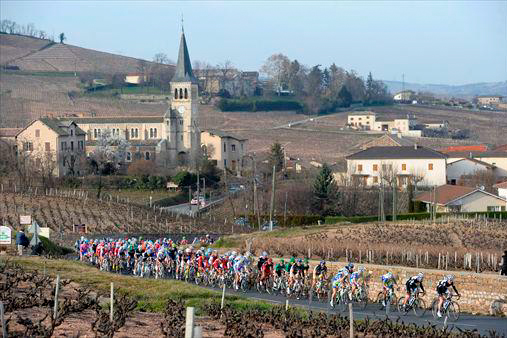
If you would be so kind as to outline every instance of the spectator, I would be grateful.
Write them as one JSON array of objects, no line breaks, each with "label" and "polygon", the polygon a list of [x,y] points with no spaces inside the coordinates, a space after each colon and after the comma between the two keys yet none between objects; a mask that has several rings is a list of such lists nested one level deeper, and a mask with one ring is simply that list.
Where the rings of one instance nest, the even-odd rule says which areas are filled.
[{"label": "spectator", "polygon": [[23,231],[24,230],[21,230],[17,232],[16,237],[16,243],[18,251],[18,255],[21,256],[23,255],[23,248],[25,248],[28,246],[29,242],[28,238],[26,236]]},{"label": "spectator", "polygon": [[501,274],[502,275],[506,275],[507,277],[507,249],[505,252],[504,250],[504,255],[502,257]]}]

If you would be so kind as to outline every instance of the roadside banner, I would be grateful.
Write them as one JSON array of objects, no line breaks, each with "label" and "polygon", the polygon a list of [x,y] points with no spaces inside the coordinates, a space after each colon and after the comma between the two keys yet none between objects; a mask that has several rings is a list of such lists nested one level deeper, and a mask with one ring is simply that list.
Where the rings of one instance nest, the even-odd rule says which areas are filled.
[{"label": "roadside banner", "polygon": [[11,243],[11,228],[7,226],[0,226],[0,245],[10,245]]}]

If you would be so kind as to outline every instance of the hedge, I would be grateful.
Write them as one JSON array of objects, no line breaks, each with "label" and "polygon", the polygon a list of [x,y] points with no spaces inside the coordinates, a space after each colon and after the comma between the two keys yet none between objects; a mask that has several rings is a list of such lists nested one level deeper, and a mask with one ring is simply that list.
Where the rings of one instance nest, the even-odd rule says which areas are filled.
[{"label": "hedge", "polygon": [[[360,223],[367,222],[373,222],[378,221],[378,216],[377,215],[373,216],[353,216],[349,217],[345,216],[329,216],[325,218],[325,224],[334,224],[340,222]],[[503,219],[507,219],[507,211],[497,212],[493,212],[478,212],[456,213],[437,213],[436,217],[438,218],[447,216],[456,215],[462,215],[470,217],[468,218],[473,218],[477,215],[484,216],[485,214],[487,218],[500,218],[500,214]],[[411,220],[413,219],[418,220],[431,219],[431,214],[427,212],[422,212],[420,213],[414,213],[400,214],[396,215],[396,219],[400,221],[403,220]],[[392,215],[386,215],[386,221],[392,221]]]},{"label": "hedge", "polygon": [[161,199],[154,202],[154,204],[158,207],[166,207],[180,204],[184,203],[188,203],[188,195],[182,192],[178,194],[177,195]]},{"label": "hedge", "polygon": [[275,111],[294,110],[298,111],[303,109],[303,105],[299,102],[294,100],[281,99],[275,100],[251,100],[229,99],[222,99],[218,102],[217,107],[222,111],[248,111],[252,112],[259,111]]},{"label": "hedge", "polygon": [[[278,225],[286,227],[294,227],[306,225],[318,224],[318,220],[324,221],[324,217],[317,215],[287,215],[286,219],[286,223],[284,223],[284,215],[276,215],[274,217],[278,224]],[[250,224],[257,225],[257,215],[251,214],[247,216]],[[269,215],[261,215],[261,224],[269,220]]]}]

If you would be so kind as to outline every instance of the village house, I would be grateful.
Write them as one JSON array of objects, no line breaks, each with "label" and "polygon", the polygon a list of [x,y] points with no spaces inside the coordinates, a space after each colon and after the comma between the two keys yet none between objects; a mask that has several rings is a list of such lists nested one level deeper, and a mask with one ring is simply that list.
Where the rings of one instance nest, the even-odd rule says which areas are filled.
[{"label": "village house", "polygon": [[365,112],[356,112],[348,114],[347,124],[350,128],[361,130],[367,130],[391,133],[398,133],[404,136],[421,137],[422,133],[421,130],[416,130],[414,129],[417,124],[416,117],[407,115],[406,118],[388,119],[377,117],[374,112],[367,111]]},{"label": "village house", "polygon": [[447,162],[451,163],[467,158],[473,158],[480,161],[487,163],[496,167],[495,172],[497,178],[507,177],[507,151],[501,151],[493,150],[491,151],[472,151],[450,152],[447,153],[448,158]]},{"label": "village house", "polygon": [[469,177],[475,175],[479,171],[485,171],[491,173],[496,178],[496,166],[490,164],[479,160],[474,158],[464,158],[459,160],[447,164],[447,183],[453,185],[457,184],[461,178]]},{"label": "village house", "polygon": [[362,112],[354,112],[349,114],[347,124],[351,127],[355,129],[372,130],[375,120],[376,116],[374,112],[368,111],[364,111]]},{"label": "village house", "polygon": [[413,200],[423,202],[426,206],[428,211],[430,211],[431,206],[435,204],[437,212],[474,212],[497,211],[506,211],[506,199],[495,195],[481,189],[471,187],[452,185],[444,185],[436,187],[434,190],[427,191],[419,194]]},{"label": "village house", "polygon": [[478,104],[482,106],[493,105],[497,104],[502,102],[503,96],[495,95],[486,95],[482,96],[478,96],[477,99]]},{"label": "village house", "polygon": [[393,96],[393,100],[397,102],[411,102],[415,97],[415,92],[411,90],[405,90],[397,93]]},{"label": "village house", "polygon": [[18,155],[33,162],[40,169],[47,170],[48,174],[60,177],[67,175],[80,175],[82,170],[81,163],[85,153],[85,133],[74,121],[67,121],[51,118],[42,118],[34,121],[17,133],[16,140]]},{"label": "village house", "polygon": [[498,191],[498,195],[503,198],[507,200],[507,181],[503,181],[505,182],[498,183],[494,185],[494,189],[495,187]]},{"label": "village house", "polygon": [[441,185],[446,183],[446,155],[427,148],[415,145],[413,146],[404,146],[394,147],[390,146],[378,147],[372,147],[353,154],[346,157],[347,163],[347,176],[352,180],[360,184],[369,185],[377,185],[383,182],[392,182],[400,186],[404,186],[410,183],[419,186],[428,186]]},{"label": "village house", "polygon": [[409,139],[405,138],[399,133],[395,135],[389,134],[385,134],[375,139],[366,142],[359,145],[359,148],[363,150],[373,147],[380,146],[393,146],[397,147],[402,146],[414,146],[416,142],[414,142]]},{"label": "village house", "polygon": [[214,96],[218,94],[222,90],[226,90],[232,97],[247,96],[254,96],[256,89],[259,84],[259,73],[255,71],[241,71],[234,69],[196,69],[195,74],[199,82],[200,88],[209,95]]},{"label": "village house", "polygon": [[226,132],[215,130],[206,130],[201,133],[201,138],[203,153],[208,156],[209,159],[216,162],[217,167],[221,169],[228,169],[231,171],[240,175],[243,168],[243,163],[244,157],[247,151],[246,144],[246,139],[238,137]]}]

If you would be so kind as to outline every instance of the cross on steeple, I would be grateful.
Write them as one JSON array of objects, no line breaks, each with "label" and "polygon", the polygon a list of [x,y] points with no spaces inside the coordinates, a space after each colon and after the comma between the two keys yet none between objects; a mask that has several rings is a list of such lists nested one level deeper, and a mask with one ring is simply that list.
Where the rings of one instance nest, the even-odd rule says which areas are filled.
[{"label": "cross on steeple", "polygon": [[183,34],[184,32],[184,22],[183,13],[181,16],[181,28]]}]

